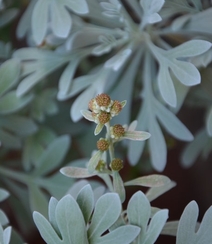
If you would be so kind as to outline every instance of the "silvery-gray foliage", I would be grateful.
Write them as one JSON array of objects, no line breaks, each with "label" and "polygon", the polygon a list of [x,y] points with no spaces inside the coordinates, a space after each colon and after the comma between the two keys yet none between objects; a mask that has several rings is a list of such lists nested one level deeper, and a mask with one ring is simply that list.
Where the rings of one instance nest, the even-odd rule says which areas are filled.
[{"label": "silvery-gray foliage", "polygon": [[49,221],[38,212],[34,212],[33,215],[34,220],[45,242],[50,244],[71,243],[103,243],[108,244],[112,242],[125,244],[131,243],[139,233],[140,229],[139,227],[132,225],[121,226],[103,235],[102,234],[108,230],[117,220],[121,213],[121,203],[118,195],[114,193],[107,193],[100,197],[94,205],[94,195],[90,185],[87,185],[82,188],[77,197],[76,200],[70,195],[66,195],[59,201],[52,197],[49,203]]},{"label": "silvery-gray foliage", "polygon": [[[89,172],[85,167],[96,139],[90,137],[90,125],[80,121],[82,117],[81,110],[87,108],[88,101],[98,94],[106,92],[119,101],[127,99],[126,110],[113,120],[117,123],[129,124],[132,118],[138,121],[128,126],[134,130],[145,130],[151,132],[151,138],[146,142],[130,142],[125,144],[129,161],[132,166],[138,164],[143,153],[148,150],[152,167],[158,171],[164,171],[167,159],[167,134],[178,140],[189,142],[182,152],[181,159],[183,167],[190,167],[200,156],[206,159],[212,150],[212,87],[211,83],[212,39],[212,28],[210,24],[212,20],[212,5],[210,1],[190,0],[52,0],[36,0],[22,1],[0,0],[0,145],[0,184],[9,189],[11,196],[8,200],[16,214],[16,219],[22,232],[27,232],[24,223],[28,223],[29,229],[34,225],[29,213],[35,209],[34,220],[44,240],[48,243],[65,243],[73,238],[75,243],[154,243],[160,233],[164,234],[177,235],[177,244],[192,243],[205,244],[211,241],[211,232],[207,227],[211,221],[211,208],[207,211],[197,232],[195,230],[198,209],[195,202],[191,202],[186,208],[179,222],[167,222],[168,211],[150,207],[150,202],[176,185],[165,177],[151,176],[123,182],[119,174],[114,172],[114,187],[120,198],[114,193],[104,193],[110,190],[94,182],[94,191],[87,185],[88,181],[79,182],[69,189],[73,181],[61,175],[58,170],[62,165],[70,147],[70,138],[66,135],[76,136],[71,158],[84,157],[81,161],[71,162],[71,173],[66,167],[60,170],[63,174],[76,178],[88,178],[99,174]],[[185,126],[176,115],[184,105],[198,107],[205,111],[204,125],[193,136],[189,129],[189,124]],[[11,227],[4,227],[9,224],[6,216],[0,209],[0,243],[24,243],[16,234],[11,236]],[[125,186],[136,185],[151,187],[145,194],[138,192],[133,195],[125,212],[121,214],[120,207],[125,198]],[[75,228],[76,236],[72,235],[71,230],[66,232],[66,227],[70,225],[73,217],[79,219],[78,226],[85,235],[80,235],[80,230]],[[101,213],[104,206],[111,217],[108,225]],[[109,208],[111,199],[115,202],[118,212],[112,214],[113,207]],[[17,40],[11,40],[10,33],[15,27]],[[70,213],[68,206],[74,207],[77,213]],[[0,200],[4,198],[5,191],[0,189]],[[53,196],[49,203],[49,213],[47,209],[49,195]],[[99,177],[108,182],[104,174]],[[98,151],[96,159],[102,156]],[[138,207],[142,202],[144,209]],[[100,235],[107,230],[108,234]],[[68,191],[71,195],[64,196]],[[92,216],[94,221],[90,222]]]},{"label": "silvery-gray foliage", "polygon": [[[120,96],[119,90],[124,88],[130,92],[126,94],[129,104],[129,110],[131,105],[134,82],[143,88],[136,92],[142,101],[137,117],[139,129],[148,126],[154,136],[149,141],[149,149],[153,167],[159,171],[163,170],[166,164],[167,147],[158,121],[162,124],[167,132],[178,139],[188,141],[194,139],[190,133],[175,115],[182,105],[190,87],[199,84],[201,80],[200,74],[195,65],[199,67],[198,63],[208,64],[211,60],[211,33],[209,27],[202,28],[203,23],[210,21],[210,6],[199,1],[189,1],[185,0],[179,1],[128,1],[123,5],[121,1],[94,1],[82,1],[78,2],[66,1],[62,3],[47,1],[31,1],[19,24],[17,31],[18,38],[22,38],[27,34],[34,43],[29,45],[35,46],[42,43],[44,50],[36,47],[17,50],[12,57],[20,60],[23,66],[20,83],[17,88],[17,95],[22,96],[32,90],[38,82],[43,82],[43,78],[61,67],[65,67],[59,79],[57,97],[59,101],[67,100],[78,94],[72,106],[70,113],[73,120],[78,121],[81,117],[79,111],[87,106],[87,102],[95,95],[104,91],[110,91],[114,94]],[[85,59],[90,56],[94,56],[98,61],[98,67],[90,66],[90,74],[76,76],[77,68],[81,66]],[[137,164],[142,152],[141,148],[134,147],[134,143],[129,148],[128,156],[132,165]],[[170,35],[182,35],[182,41],[176,45],[164,39]],[[146,116],[145,111],[156,111],[156,115]],[[128,123],[131,115],[129,111],[124,117]],[[173,16],[173,20],[166,24],[164,23]],[[141,68],[145,70],[142,75],[138,72]],[[130,15],[127,6],[133,11]],[[150,83],[147,89],[145,83]],[[160,140],[160,147],[156,146]],[[47,51],[45,47],[52,49]],[[179,13],[179,17],[174,17]],[[143,66],[142,58],[145,62]],[[210,123],[205,126],[209,127]],[[35,17],[39,14],[39,18]]]}]

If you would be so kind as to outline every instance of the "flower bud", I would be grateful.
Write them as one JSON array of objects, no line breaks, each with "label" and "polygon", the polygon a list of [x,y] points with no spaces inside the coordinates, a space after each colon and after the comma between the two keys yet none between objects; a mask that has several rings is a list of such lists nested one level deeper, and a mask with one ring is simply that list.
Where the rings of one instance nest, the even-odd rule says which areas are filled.
[{"label": "flower bud", "polygon": [[120,171],[123,167],[123,161],[121,159],[117,158],[115,158],[115,160],[114,158],[110,164],[111,169],[114,171]]},{"label": "flower bud", "polygon": [[102,138],[97,141],[97,146],[98,150],[103,151],[104,151],[108,150],[109,146],[109,143],[106,139]]},{"label": "flower bud", "polygon": [[124,136],[125,132],[125,130],[123,126],[119,124],[117,124],[112,127],[111,128],[111,137],[115,139],[119,139],[119,138]]},{"label": "flower bud", "polygon": [[99,161],[95,169],[97,171],[101,172],[105,170],[106,166],[106,162],[103,160],[99,160]]},{"label": "flower bud", "polygon": [[104,124],[105,124],[110,121],[111,117],[110,113],[104,112],[106,111],[102,111],[99,113],[98,120],[99,118],[99,123]]},{"label": "flower bud", "polygon": [[111,99],[107,94],[102,93],[102,94],[97,95],[95,99],[98,106],[103,107],[108,107],[110,105]]},{"label": "flower bud", "polygon": [[122,109],[122,106],[120,102],[116,100],[115,100],[112,105],[111,110],[110,112],[112,117],[118,115]]}]

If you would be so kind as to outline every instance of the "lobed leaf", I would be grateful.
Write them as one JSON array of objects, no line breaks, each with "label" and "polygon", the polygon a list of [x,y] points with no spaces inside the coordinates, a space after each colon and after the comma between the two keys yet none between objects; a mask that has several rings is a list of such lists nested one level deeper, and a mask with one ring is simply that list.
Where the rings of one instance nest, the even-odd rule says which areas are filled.
[{"label": "lobed leaf", "polygon": [[130,225],[125,225],[127,226],[122,226],[117,228],[109,233],[99,238],[96,242],[92,242],[92,243],[101,244],[109,244],[113,243],[120,244],[130,244],[138,235],[140,231],[140,228],[136,226]]},{"label": "lobed leaf", "polygon": [[91,223],[88,230],[88,237],[89,241],[93,243],[97,239],[107,230],[112,226],[118,218],[121,212],[121,203],[118,194],[112,193],[106,193],[97,200],[96,204]]},{"label": "lobed leaf", "polygon": [[199,228],[196,233],[196,224],[198,216],[199,211],[197,203],[195,201],[191,201],[186,207],[184,210],[179,222],[177,233],[176,244],[191,244],[189,243],[197,244],[201,243],[202,244],[209,244],[212,238],[212,228],[211,224],[212,218],[212,207],[209,208],[206,212],[203,218]]},{"label": "lobed leaf", "polygon": [[64,243],[88,243],[87,238],[85,224],[83,216],[81,211],[77,203],[71,195],[66,195],[59,201],[56,207],[56,218],[58,226],[59,229],[62,236],[63,242]]}]

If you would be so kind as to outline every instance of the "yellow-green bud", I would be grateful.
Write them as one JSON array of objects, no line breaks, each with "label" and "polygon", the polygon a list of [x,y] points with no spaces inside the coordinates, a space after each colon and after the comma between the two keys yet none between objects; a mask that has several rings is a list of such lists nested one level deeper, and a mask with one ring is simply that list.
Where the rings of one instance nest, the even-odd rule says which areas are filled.
[{"label": "yellow-green bud", "polygon": [[98,140],[97,143],[97,147],[100,151],[104,151],[108,150],[109,147],[109,143],[106,139],[102,138]]},{"label": "yellow-green bud", "polygon": [[123,161],[121,159],[117,158],[115,158],[115,160],[114,158],[110,164],[111,169],[114,171],[120,171],[123,167]]},{"label": "yellow-green bud", "polygon": [[95,169],[95,170],[100,172],[104,171],[105,167],[106,169],[106,164],[104,160],[99,160],[99,161]]},{"label": "yellow-green bud", "polygon": [[111,137],[117,139],[118,139],[123,136],[124,136],[125,132],[125,130],[123,126],[119,124],[117,124],[112,127],[111,128]]}]

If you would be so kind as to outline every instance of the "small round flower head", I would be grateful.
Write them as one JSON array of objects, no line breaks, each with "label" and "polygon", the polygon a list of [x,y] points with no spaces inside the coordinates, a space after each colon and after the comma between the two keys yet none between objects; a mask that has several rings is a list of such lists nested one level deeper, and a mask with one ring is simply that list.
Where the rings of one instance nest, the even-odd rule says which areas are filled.
[{"label": "small round flower head", "polygon": [[117,158],[115,158],[115,160],[114,158],[110,164],[110,168],[114,171],[120,171],[123,167],[123,161],[121,159]]},{"label": "small round flower head", "polygon": [[118,115],[122,109],[122,105],[119,101],[115,100],[112,105],[111,110],[110,112],[112,117]]},{"label": "small round flower head", "polygon": [[125,132],[125,128],[121,125],[119,124],[117,124],[112,127],[111,128],[111,137],[115,139],[119,139],[119,138],[124,136]]},{"label": "small round flower head", "polygon": [[95,169],[97,171],[101,172],[105,170],[106,166],[106,162],[103,160],[99,160],[99,161]]},{"label": "small round flower head", "polygon": [[101,124],[105,124],[110,121],[111,117],[110,113],[104,112],[106,111],[101,111],[98,116],[99,123]]},{"label": "small round flower head", "polygon": [[100,138],[97,142],[97,147],[100,151],[104,151],[108,150],[109,146],[109,142],[105,139],[104,138]]},{"label": "small round flower head", "polygon": [[103,107],[108,107],[110,105],[111,99],[107,94],[102,93],[102,94],[97,95],[95,99],[98,106]]}]

